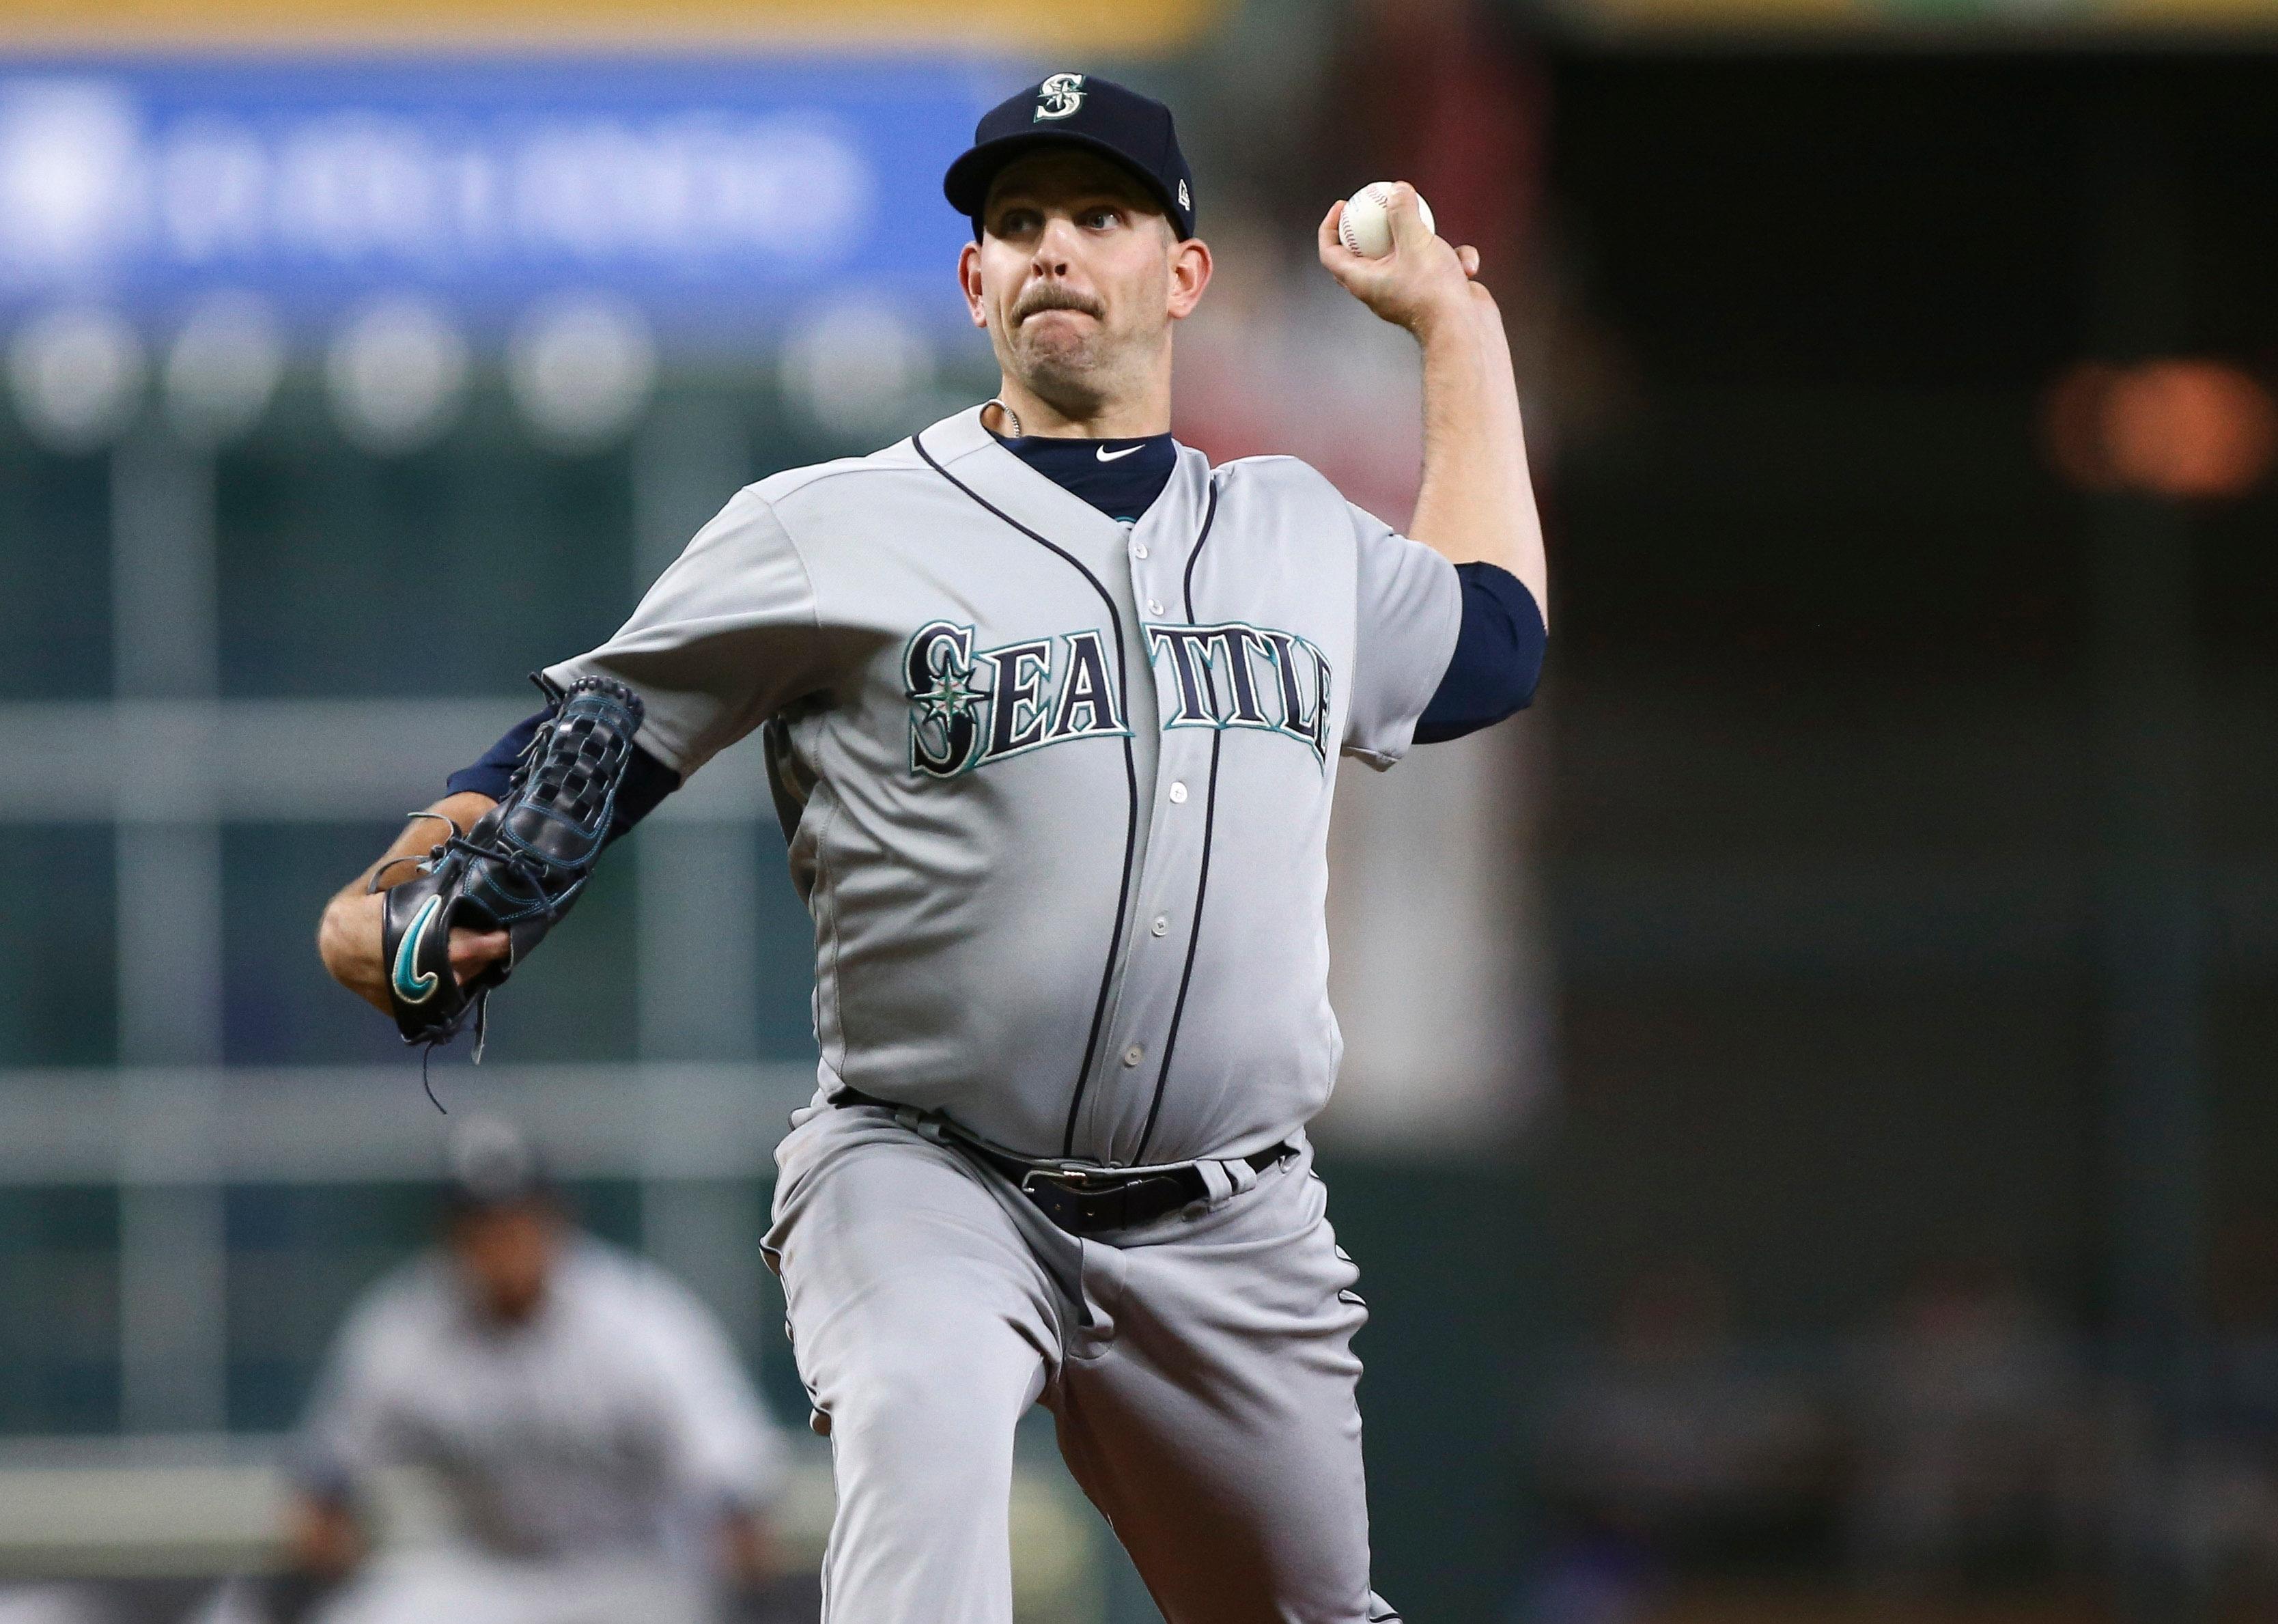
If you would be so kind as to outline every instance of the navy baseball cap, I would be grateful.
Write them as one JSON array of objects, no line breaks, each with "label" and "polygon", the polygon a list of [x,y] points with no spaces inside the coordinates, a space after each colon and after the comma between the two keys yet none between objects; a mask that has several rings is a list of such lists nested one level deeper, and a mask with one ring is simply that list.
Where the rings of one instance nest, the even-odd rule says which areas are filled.
[{"label": "navy baseball cap", "polygon": [[1196,234],[1192,174],[1178,143],[1171,111],[1166,105],[1105,79],[1074,73],[1058,73],[1016,94],[983,115],[976,125],[973,146],[953,162],[944,176],[944,192],[951,204],[975,222],[975,236],[990,184],[1005,165],[1038,148],[1058,144],[1089,148],[1114,160],[1135,175],[1161,203],[1182,240]]}]

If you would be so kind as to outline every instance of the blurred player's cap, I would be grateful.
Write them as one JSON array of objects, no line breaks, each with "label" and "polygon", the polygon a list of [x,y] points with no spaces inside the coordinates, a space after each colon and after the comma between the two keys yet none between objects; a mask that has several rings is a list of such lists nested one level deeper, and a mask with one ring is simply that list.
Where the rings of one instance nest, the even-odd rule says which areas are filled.
[{"label": "blurred player's cap", "polygon": [[531,1144],[512,1124],[495,1117],[474,1117],[456,1128],[447,1143],[446,1204],[455,1213],[467,1213],[512,1206],[547,1193],[548,1186],[543,1167]]},{"label": "blurred player's cap", "polygon": [[1180,147],[1168,106],[1109,80],[1080,73],[1057,72],[1006,100],[980,118],[972,147],[951,165],[943,186],[950,203],[975,222],[975,237],[991,180],[1008,163],[1040,147],[1066,144],[1092,149],[1116,160],[1136,175],[1160,201],[1182,240],[1196,234],[1192,174]]}]

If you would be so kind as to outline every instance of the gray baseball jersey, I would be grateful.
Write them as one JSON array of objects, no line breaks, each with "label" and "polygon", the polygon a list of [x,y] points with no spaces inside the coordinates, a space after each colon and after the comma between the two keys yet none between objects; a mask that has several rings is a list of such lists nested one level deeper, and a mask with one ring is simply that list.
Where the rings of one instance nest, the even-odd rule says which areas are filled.
[{"label": "gray baseball jersey", "polygon": [[435,1471],[448,1491],[461,1534],[498,1554],[555,1560],[689,1554],[708,1535],[711,1519],[728,1505],[760,1505],[777,1489],[787,1459],[723,1333],[694,1296],[647,1263],[585,1240],[563,1252],[539,1311],[526,1325],[497,1327],[472,1310],[447,1258],[423,1256],[374,1289],[344,1328],[302,1434],[297,1467],[315,1487],[361,1490],[384,1467],[417,1467]]},{"label": "gray baseball jersey", "polygon": [[1135,525],[1119,524],[1024,464],[986,432],[976,408],[873,456],[784,472],[739,492],[656,583],[625,626],[603,647],[548,671],[557,682],[599,671],[629,682],[647,702],[642,744],[684,776],[765,724],[798,885],[815,920],[821,1084],[947,1115],[966,1129],[1027,1155],[1133,1166],[1258,1151],[1296,1133],[1328,1098],[1342,1046],[1326,996],[1326,836],[1340,754],[1386,767],[1401,756],[1451,656],[1462,613],[1458,578],[1447,561],[1347,502],[1320,474],[1292,458],[1251,458],[1217,467],[1183,447],[1168,486]]}]

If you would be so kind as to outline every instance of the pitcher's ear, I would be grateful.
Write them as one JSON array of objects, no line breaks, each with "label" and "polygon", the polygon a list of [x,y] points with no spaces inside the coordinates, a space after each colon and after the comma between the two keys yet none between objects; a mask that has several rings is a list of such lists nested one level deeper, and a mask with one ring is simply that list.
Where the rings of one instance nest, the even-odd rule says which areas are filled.
[{"label": "pitcher's ear", "polygon": [[988,323],[985,306],[983,303],[980,250],[977,243],[966,243],[960,250],[958,270],[959,286],[967,303],[969,316],[975,328],[987,328]]},{"label": "pitcher's ear", "polygon": [[1212,272],[1212,259],[1206,243],[1198,238],[1189,238],[1175,245],[1172,253],[1170,313],[1175,320],[1189,315],[1200,302]]}]

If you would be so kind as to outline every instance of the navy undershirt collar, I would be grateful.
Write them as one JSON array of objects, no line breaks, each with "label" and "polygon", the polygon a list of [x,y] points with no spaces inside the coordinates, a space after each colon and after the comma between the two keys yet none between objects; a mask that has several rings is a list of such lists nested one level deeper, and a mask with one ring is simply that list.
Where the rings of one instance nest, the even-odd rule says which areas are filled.
[{"label": "navy undershirt collar", "polygon": [[1091,440],[1036,436],[991,436],[1028,466],[1120,523],[1136,521],[1167,485],[1176,464],[1176,446],[1170,433],[1139,438]]}]

